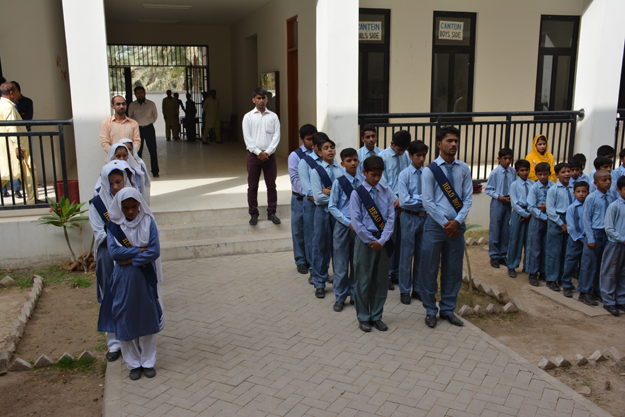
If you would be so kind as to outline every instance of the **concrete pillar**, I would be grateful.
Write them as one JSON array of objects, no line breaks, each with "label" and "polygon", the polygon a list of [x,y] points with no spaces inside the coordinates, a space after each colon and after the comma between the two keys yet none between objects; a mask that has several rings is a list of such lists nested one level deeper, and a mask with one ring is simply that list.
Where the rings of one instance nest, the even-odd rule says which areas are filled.
[{"label": "concrete pillar", "polygon": [[339,151],[347,147],[358,147],[359,141],[357,124],[358,106],[358,30],[359,4],[358,0],[317,0],[316,16],[317,122],[317,129],[326,133],[336,144]]},{"label": "concrete pillar", "polygon": [[581,17],[581,25],[577,64],[574,109],[585,109],[586,117],[578,123],[576,135],[575,152],[581,152],[587,156],[586,172],[588,173],[593,169],[592,162],[595,158],[597,148],[602,145],[614,145],[615,123],[621,74],[622,61],[625,42],[625,27],[622,23],[622,18],[625,14],[625,2],[621,0],[592,0]]},{"label": "concrete pillar", "polygon": [[103,0],[62,0],[67,53],[76,151],[77,169],[81,202],[88,201],[93,195],[93,190],[106,156],[100,145],[99,129],[101,121],[111,115],[108,78],[107,45]]}]

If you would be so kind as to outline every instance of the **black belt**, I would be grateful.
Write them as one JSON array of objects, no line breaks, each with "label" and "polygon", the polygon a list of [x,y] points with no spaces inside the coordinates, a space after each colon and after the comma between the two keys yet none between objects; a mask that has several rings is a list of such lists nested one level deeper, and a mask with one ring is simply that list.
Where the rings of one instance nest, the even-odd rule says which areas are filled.
[{"label": "black belt", "polygon": [[292,192],[292,195],[296,196],[296,198],[298,201],[302,201],[304,198],[304,196],[298,193],[294,192]]},{"label": "black belt", "polygon": [[150,123],[150,124],[142,126],[138,126],[141,128],[145,128],[148,127],[153,126],[153,123]]},{"label": "black belt", "polygon": [[382,232],[378,231],[369,231],[373,236],[376,239],[380,239],[382,234]]},{"label": "black belt", "polygon": [[559,216],[566,215],[566,213],[556,212],[556,214],[561,215]]},{"label": "black belt", "polygon": [[425,212],[427,211],[413,211],[405,209],[402,209],[404,213],[406,213],[421,217],[425,217],[427,213]]}]

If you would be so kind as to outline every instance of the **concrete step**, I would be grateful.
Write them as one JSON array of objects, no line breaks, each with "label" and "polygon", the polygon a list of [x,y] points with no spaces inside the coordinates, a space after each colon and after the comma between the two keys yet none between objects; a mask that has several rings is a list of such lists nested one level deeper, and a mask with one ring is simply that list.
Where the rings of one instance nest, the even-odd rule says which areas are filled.
[{"label": "concrete step", "polygon": [[[240,208],[216,209],[177,211],[163,211],[154,213],[157,224],[161,227],[167,225],[180,224],[196,222],[222,221],[231,220],[249,220],[248,208],[244,207]],[[290,204],[278,205],[276,214],[282,220],[287,217],[290,217]],[[259,207],[260,216],[259,220],[266,220],[267,216],[267,207]]]},{"label": "concrete step", "polygon": [[172,224],[167,224],[159,226],[161,230],[160,238],[161,242],[176,242],[202,240],[208,238],[213,239],[240,236],[254,236],[272,234],[290,234],[291,230],[290,224],[291,220],[289,217],[281,217],[281,224],[276,225],[269,221],[264,217],[259,217],[259,223],[255,226],[249,225],[248,217],[244,219],[218,220],[195,222],[187,222]]}]

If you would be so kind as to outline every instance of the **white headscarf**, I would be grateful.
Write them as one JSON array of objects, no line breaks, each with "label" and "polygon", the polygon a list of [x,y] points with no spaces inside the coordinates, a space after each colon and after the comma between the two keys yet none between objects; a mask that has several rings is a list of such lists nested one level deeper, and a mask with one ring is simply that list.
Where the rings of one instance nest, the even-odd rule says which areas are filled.
[{"label": "white headscarf", "polygon": [[[147,247],[150,239],[150,231],[151,219],[155,221],[154,216],[149,207],[139,192],[134,188],[127,187],[119,191],[114,197],[109,210],[109,214],[111,221],[119,225],[133,247]],[[131,198],[140,203],[138,215],[132,221],[127,220],[122,210],[122,202]],[[154,263],[158,282],[162,282],[163,278],[161,260],[160,256]],[[157,225],[158,234],[160,234],[160,230]],[[116,243],[121,246],[121,242]]]},{"label": "white headscarf", "polygon": [[139,157],[137,149],[132,140],[128,138],[124,138],[117,142],[122,144],[129,143],[132,145],[132,156],[136,162],[141,167],[143,172],[145,173],[145,177],[146,185],[150,188],[151,180],[148,174],[147,167],[145,163],[141,157]]},{"label": "white headscarf", "polygon": [[136,180],[135,182],[145,201],[149,204],[150,202],[150,191],[151,181],[149,175],[137,161],[133,155],[124,144],[125,143],[120,141],[112,145],[109,150],[108,157],[109,162],[115,159],[115,154],[119,148],[123,148],[127,153],[128,157],[127,162],[135,175]]},{"label": "white headscarf", "polygon": [[[114,160],[104,165],[103,169],[110,164],[115,164],[116,168],[114,168],[120,170],[125,173],[124,177],[125,181],[125,187],[132,187],[137,189],[136,180],[134,177],[134,171],[126,161]],[[94,195],[99,194],[99,190],[103,189],[101,184],[108,183],[108,177],[104,178],[101,171],[101,176],[96,183],[94,190]],[[108,188],[110,194],[110,182]]]},{"label": "white headscarf", "polygon": [[111,184],[108,176],[114,171],[118,171],[122,173],[124,180],[124,187],[134,187],[128,178],[128,174],[125,169],[120,163],[121,161],[115,161],[106,164],[102,168],[100,177],[96,185],[96,189],[99,188],[98,194],[107,208],[110,208],[113,198],[111,191]]}]

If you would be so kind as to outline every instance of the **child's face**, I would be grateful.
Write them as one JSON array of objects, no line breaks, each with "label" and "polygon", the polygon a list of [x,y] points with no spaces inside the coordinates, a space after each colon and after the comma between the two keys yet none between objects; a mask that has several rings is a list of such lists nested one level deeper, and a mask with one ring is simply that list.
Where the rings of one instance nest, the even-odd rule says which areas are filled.
[{"label": "child's face", "polygon": [[507,169],[510,165],[512,161],[512,156],[510,155],[506,155],[502,157],[498,157],[498,160],[503,169]]},{"label": "child's face", "polygon": [[545,153],[547,146],[547,142],[543,139],[539,139],[536,144],[537,151],[541,154],[541,155]]},{"label": "child's face", "polygon": [[517,171],[518,176],[524,181],[526,181],[529,175],[530,169],[526,167],[523,167],[518,170]]},{"label": "child's face", "polygon": [[354,176],[356,175],[359,162],[357,154],[356,154],[349,156],[342,160],[341,164],[346,170],[350,175]]},{"label": "child's face", "polygon": [[610,172],[612,171],[612,166],[608,164],[601,166],[600,170],[602,170]]},{"label": "child's face", "polygon": [[414,154],[410,155],[409,156],[412,162],[412,165],[417,169],[421,168],[423,166],[427,152],[425,149]]},{"label": "child's face", "polygon": [[615,154],[610,154],[608,155],[604,155],[607,157],[611,159],[612,160],[614,160]]},{"label": "child's face", "polygon": [[537,172],[536,175],[539,180],[543,185],[547,185],[548,183],[549,178],[550,174],[550,171],[540,171],[542,172]]},{"label": "child's face", "polygon": [[575,167],[571,169],[571,177],[576,180],[578,179],[578,178],[581,174],[581,168],[579,167]]},{"label": "child's face", "polygon": [[594,183],[598,190],[602,192],[603,193],[605,193],[610,189],[611,185],[611,175],[609,173],[599,176],[598,180],[595,180]]},{"label": "child's face", "polygon": [[125,146],[123,147],[118,147],[114,155],[114,159],[116,160],[127,161],[128,159],[128,151],[126,147]]},{"label": "child's face", "polygon": [[589,193],[587,187],[583,186],[582,186],[575,188],[574,195],[579,202],[584,203],[585,200]]},{"label": "child's face", "polygon": [[122,211],[125,216],[127,220],[131,221],[135,219],[139,211],[140,203],[132,198],[128,198],[122,202]]},{"label": "child's face", "polygon": [[378,137],[377,139],[377,134],[375,131],[367,130],[361,138],[362,141],[368,150],[373,150],[377,143]]},{"label": "child's face", "polygon": [[621,197],[621,198],[625,199],[625,187],[621,187],[623,188],[617,189],[617,190]]},{"label": "child's face", "polygon": [[405,147],[400,147],[395,145],[393,141],[392,140],[390,147],[391,145],[391,149],[394,151],[396,155],[400,156],[404,154],[404,152],[408,149]]},{"label": "child's face", "polygon": [[129,142],[124,142],[124,144],[131,153],[133,152],[133,144]]},{"label": "child's face", "polygon": [[123,176],[121,173],[117,172],[112,172],[114,173],[109,174],[109,180],[111,187],[111,193],[113,196],[117,194],[117,192],[123,188],[124,188],[124,181]]},{"label": "child's face", "polygon": [[363,168],[363,174],[367,183],[374,187],[378,184],[382,176],[382,170],[377,170],[365,171]]},{"label": "child's face", "polygon": [[303,138],[302,139],[303,144],[305,147],[305,148],[309,150],[313,148],[313,139],[312,141],[313,134],[309,134],[311,135],[307,135]]},{"label": "child's face", "polygon": [[563,167],[559,172],[557,175],[558,180],[564,185],[568,185],[571,176],[571,172],[570,168],[566,167]]},{"label": "child's face", "polygon": [[328,163],[332,163],[334,162],[335,154],[335,146],[328,142],[322,144],[320,154],[323,160]]}]

